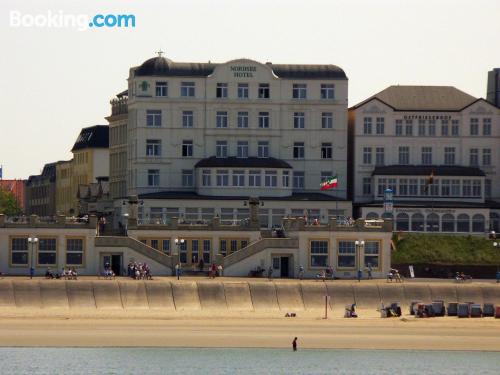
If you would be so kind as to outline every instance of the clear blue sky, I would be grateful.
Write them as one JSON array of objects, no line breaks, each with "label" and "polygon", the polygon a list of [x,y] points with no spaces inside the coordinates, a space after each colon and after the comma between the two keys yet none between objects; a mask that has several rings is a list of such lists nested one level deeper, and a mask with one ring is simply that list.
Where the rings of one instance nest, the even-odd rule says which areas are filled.
[{"label": "clear blue sky", "polygon": [[[4,167],[4,178],[23,178],[39,173],[44,163],[71,158],[70,150],[81,128],[97,124],[106,124],[104,117],[110,113],[109,100],[116,93],[126,88],[129,67],[140,64],[161,48],[169,58],[179,61],[208,61],[221,62],[242,57],[278,63],[330,63],[342,66],[349,78],[349,106],[354,104],[392,84],[451,85],[478,97],[486,96],[486,71],[500,66],[500,0],[301,0],[246,0],[197,0],[86,1],[1,0],[0,43],[2,47],[0,97],[1,110],[0,162]],[[135,13],[137,23],[135,29],[94,29],[82,32],[72,28],[14,28],[10,26],[10,11],[19,11],[23,14],[47,14],[48,9],[56,12],[61,10],[67,14]]]}]

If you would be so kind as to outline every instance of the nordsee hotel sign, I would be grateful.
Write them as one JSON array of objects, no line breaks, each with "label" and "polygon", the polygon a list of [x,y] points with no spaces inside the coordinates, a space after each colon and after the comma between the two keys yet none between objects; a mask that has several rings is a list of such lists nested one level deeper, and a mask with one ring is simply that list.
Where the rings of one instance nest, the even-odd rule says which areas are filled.
[{"label": "nordsee hotel sign", "polygon": [[255,66],[231,66],[230,68],[233,73],[233,76],[238,78],[245,77],[253,77],[253,73],[257,71]]}]

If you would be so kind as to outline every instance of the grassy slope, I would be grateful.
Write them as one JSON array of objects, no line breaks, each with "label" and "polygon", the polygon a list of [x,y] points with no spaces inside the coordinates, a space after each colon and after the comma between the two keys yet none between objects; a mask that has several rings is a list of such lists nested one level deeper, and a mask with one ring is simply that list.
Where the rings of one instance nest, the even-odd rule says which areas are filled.
[{"label": "grassy slope", "polygon": [[500,264],[500,249],[495,249],[490,241],[484,238],[469,236],[453,236],[426,234],[407,234],[398,241],[394,240],[397,250],[392,252],[392,264],[410,263],[417,264],[421,263],[442,264],[485,265],[493,265]]}]

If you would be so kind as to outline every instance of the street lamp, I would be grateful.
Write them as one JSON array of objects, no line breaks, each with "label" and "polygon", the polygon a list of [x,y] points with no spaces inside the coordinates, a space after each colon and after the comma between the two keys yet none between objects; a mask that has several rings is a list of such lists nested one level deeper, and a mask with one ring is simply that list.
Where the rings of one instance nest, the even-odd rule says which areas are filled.
[{"label": "street lamp", "polygon": [[[498,284],[500,281],[500,267],[497,261],[497,267],[496,278]],[[493,243],[493,247],[496,249],[500,249],[500,242],[494,241]]]},{"label": "street lamp", "polygon": [[175,244],[177,249],[177,263],[175,266],[175,270],[177,278],[179,281],[181,270],[180,251],[180,246],[185,243],[185,240],[182,238],[175,238],[174,241]]},{"label": "street lamp", "polygon": [[30,243],[31,251],[30,272],[30,279],[32,279],[34,274],[35,269],[34,268],[34,248],[38,242],[38,238],[36,237],[29,237],[28,240],[29,245]]},{"label": "street lamp", "polygon": [[361,252],[364,247],[365,243],[365,241],[363,240],[356,240],[355,242],[357,257],[358,269],[357,274],[358,282],[360,282],[362,277],[361,262]]}]

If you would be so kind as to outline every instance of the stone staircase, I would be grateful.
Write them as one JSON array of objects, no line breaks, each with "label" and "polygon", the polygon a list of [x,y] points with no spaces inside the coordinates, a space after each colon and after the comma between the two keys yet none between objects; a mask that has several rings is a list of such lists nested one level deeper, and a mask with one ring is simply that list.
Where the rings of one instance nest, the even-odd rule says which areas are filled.
[{"label": "stone staircase", "polygon": [[129,248],[136,252],[141,254],[167,267],[172,268],[173,264],[172,256],[166,255],[166,254],[143,243],[135,239],[130,237],[116,236],[99,236],[95,238],[95,247],[124,247]]},{"label": "stone staircase", "polygon": [[252,243],[251,243],[246,247],[239,250],[229,255],[224,258],[224,269],[244,259],[260,252],[264,250],[269,248],[280,249],[296,249],[299,247],[299,243],[298,239],[286,238],[264,238]]}]

